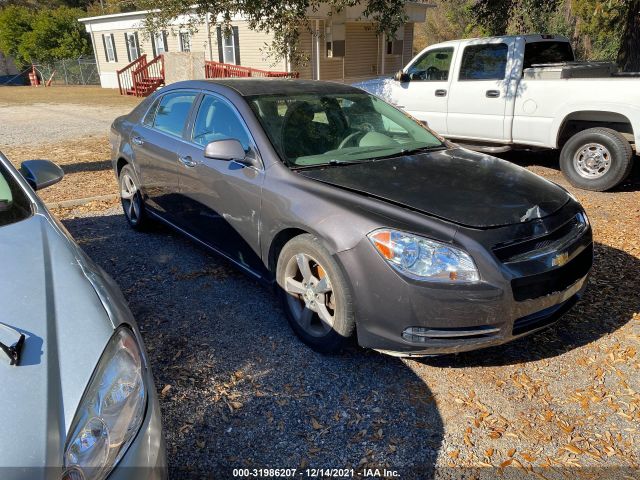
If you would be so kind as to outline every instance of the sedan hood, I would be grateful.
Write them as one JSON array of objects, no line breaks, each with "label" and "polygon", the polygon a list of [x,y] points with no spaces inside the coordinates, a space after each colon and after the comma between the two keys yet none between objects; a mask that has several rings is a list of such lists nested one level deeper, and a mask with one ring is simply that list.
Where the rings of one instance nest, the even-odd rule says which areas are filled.
[{"label": "sedan hood", "polygon": [[[7,358],[0,351],[0,424],[2,428],[0,439],[0,470],[5,478],[58,478],[59,473],[41,468],[61,466],[66,436],[85,388],[114,328],[96,292],[85,274],[86,264],[79,249],[67,236],[63,229],[44,214],[36,214],[28,219],[0,228],[0,255],[2,267],[0,279],[0,322],[16,329],[26,337],[20,366],[10,366]],[[0,338],[4,344],[13,344],[18,339],[10,332],[0,328]]]},{"label": "sedan hood", "polygon": [[450,149],[357,164],[305,170],[299,170],[300,174],[312,179],[390,202],[461,225],[476,228],[490,228],[525,222],[550,215],[562,208],[570,198],[567,192],[558,186],[523,168],[496,158],[460,149]]}]

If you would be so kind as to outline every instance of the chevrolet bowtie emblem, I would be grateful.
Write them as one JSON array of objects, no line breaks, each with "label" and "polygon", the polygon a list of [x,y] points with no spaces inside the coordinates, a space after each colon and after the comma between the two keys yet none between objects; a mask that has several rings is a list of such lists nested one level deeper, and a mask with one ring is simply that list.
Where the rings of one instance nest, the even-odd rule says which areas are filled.
[{"label": "chevrolet bowtie emblem", "polygon": [[562,266],[566,264],[569,260],[569,256],[568,252],[564,252],[559,254],[552,258],[552,266]]}]

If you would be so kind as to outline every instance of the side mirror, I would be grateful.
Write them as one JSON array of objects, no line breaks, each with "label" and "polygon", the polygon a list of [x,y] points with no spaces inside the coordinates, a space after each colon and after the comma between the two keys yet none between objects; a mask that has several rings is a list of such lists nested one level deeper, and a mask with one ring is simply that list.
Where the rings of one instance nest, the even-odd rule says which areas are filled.
[{"label": "side mirror", "polygon": [[405,83],[410,81],[411,79],[409,74],[404,72],[400,69],[394,76],[394,80],[398,81],[401,83]]},{"label": "side mirror", "polygon": [[246,156],[246,153],[240,142],[236,139],[225,139],[223,140],[218,140],[210,142],[206,145],[204,155],[206,158],[229,161],[234,161],[243,162]]},{"label": "side mirror", "polygon": [[21,163],[20,172],[34,190],[40,190],[50,186],[60,181],[64,176],[63,170],[56,164],[48,160],[28,160]]}]

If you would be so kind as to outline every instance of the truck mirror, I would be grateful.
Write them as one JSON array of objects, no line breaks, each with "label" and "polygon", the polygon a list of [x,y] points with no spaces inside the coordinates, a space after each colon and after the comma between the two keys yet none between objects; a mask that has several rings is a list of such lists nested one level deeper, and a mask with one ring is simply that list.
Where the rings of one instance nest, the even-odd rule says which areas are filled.
[{"label": "truck mirror", "polygon": [[410,75],[404,72],[402,71],[404,70],[400,70],[394,75],[394,79],[402,83],[405,83],[410,81]]}]

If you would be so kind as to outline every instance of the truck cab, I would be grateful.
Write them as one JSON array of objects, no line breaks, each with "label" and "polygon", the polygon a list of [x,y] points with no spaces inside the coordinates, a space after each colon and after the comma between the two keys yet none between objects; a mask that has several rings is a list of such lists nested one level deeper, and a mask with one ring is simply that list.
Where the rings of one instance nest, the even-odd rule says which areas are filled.
[{"label": "truck cab", "polygon": [[601,191],[612,188],[624,180],[631,171],[633,151],[640,140],[640,83],[636,75],[618,74],[615,64],[603,62],[576,62],[569,39],[561,36],[542,34],[454,40],[426,47],[392,78],[374,79],[356,85],[403,109],[441,135],[470,148],[488,153],[497,153],[513,148],[560,149],[560,167],[570,183],[581,188]]},{"label": "truck cab", "polygon": [[428,47],[419,54],[396,76],[398,83],[391,101],[417,118],[428,123],[430,127],[446,137],[504,143],[512,142],[511,130],[515,97],[515,89],[524,69],[533,65],[574,61],[574,55],[569,40],[563,37],[547,35],[525,36],[462,40],[442,43]]}]

